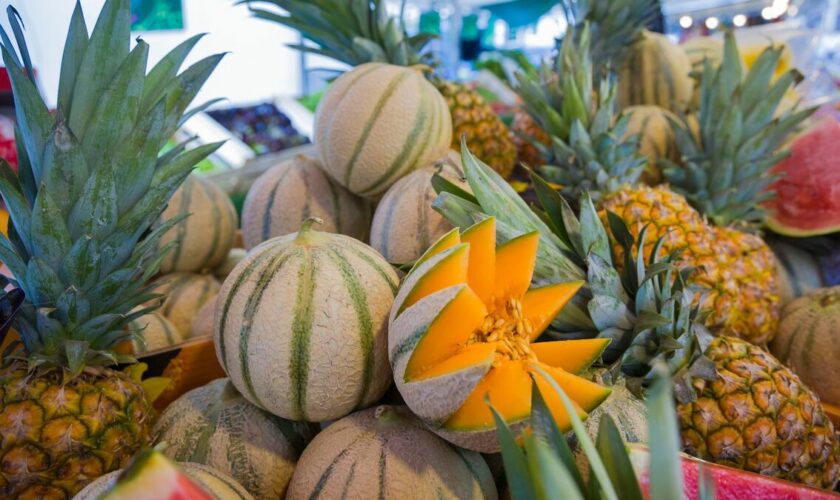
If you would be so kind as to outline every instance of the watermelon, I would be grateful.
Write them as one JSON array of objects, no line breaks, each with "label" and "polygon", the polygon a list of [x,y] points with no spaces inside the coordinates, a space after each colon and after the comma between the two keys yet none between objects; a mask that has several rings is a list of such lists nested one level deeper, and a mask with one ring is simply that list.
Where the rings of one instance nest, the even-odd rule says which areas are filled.
[{"label": "watermelon", "polygon": [[[837,499],[836,494],[828,491],[815,489],[802,485],[703,461],[684,454],[680,454],[683,473],[684,500],[698,500],[701,468],[713,484],[716,500],[740,500],[744,499],[781,500],[808,500]],[[647,498],[650,480],[649,459],[649,452],[646,446],[635,444],[629,445],[630,458],[641,486]]]},{"label": "watermelon", "polygon": [[768,227],[779,234],[796,237],[804,237],[828,234],[840,231],[840,124],[832,118],[827,118],[820,121],[793,141],[790,148],[790,156],[773,167],[772,172],[784,175],[769,187],[777,196],[765,203],[768,212],[764,222]]},{"label": "watermelon", "polygon": [[398,276],[391,266],[372,248],[348,236],[316,231],[310,227],[315,220],[309,219],[299,232],[269,240],[254,248],[226,279],[218,296],[215,314],[214,341],[218,359],[236,389],[251,403],[273,414],[290,420],[319,421],[335,419],[371,404],[382,396],[391,382],[391,372],[387,356],[387,319],[398,285]]}]

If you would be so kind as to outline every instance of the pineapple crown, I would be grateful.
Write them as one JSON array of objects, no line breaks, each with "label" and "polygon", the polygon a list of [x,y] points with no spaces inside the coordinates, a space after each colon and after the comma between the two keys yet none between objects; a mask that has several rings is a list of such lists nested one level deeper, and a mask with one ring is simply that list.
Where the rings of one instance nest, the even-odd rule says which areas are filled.
[{"label": "pineapple crown", "polygon": [[552,144],[550,149],[533,140],[534,145],[542,150],[544,158],[550,158],[550,165],[540,166],[540,172],[549,180],[561,186],[561,191],[570,198],[577,199],[583,191],[589,191],[598,199],[601,193],[615,192],[621,185],[636,183],[647,161],[638,152],[639,137],[635,135],[625,136],[630,119],[629,115],[615,116],[616,87],[614,79],[602,78],[595,91],[589,27],[585,25],[579,35],[571,32],[565,38],[554,68],[543,64],[538,77],[524,73],[517,74],[518,82],[517,91],[522,99],[526,110],[551,138]]},{"label": "pineapple crown", "polygon": [[595,70],[595,77],[598,81],[609,74],[609,67],[613,61],[621,61],[628,49],[654,17],[658,9],[656,0],[627,0],[623,1],[607,0],[561,0],[560,4],[570,25],[574,25],[573,33],[580,37],[584,27],[588,25],[592,36],[590,52]]},{"label": "pineapple crown", "polygon": [[130,51],[130,0],[107,0],[90,36],[78,1],[72,16],[61,63],[57,111],[51,113],[32,80],[33,70],[18,13],[10,6],[9,16],[18,51],[5,31],[1,31],[2,56],[10,75],[16,107],[19,172],[16,176],[6,161],[0,161],[0,191],[10,214],[8,237],[0,236],[0,258],[15,276],[11,283],[24,291],[27,299],[14,320],[30,366],[66,367],[76,375],[87,365],[104,365],[132,359],[114,352],[115,345],[139,334],[129,330],[127,323],[158,306],[159,298],[146,283],[156,272],[167,247],[157,248],[160,237],[178,221],[173,219],[152,228],[171,196],[197,163],[222,144],[210,144],[187,150],[184,142],[161,155],[160,150],[184,120],[211,102],[186,113],[186,108],[224,55],[208,56],[178,74],[179,68],[201,36],[192,37],[175,48],[146,74],[148,45],[140,39]]},{"label": "pineapple crown", "polygon": [[[411,66],[419,64],[433,65],[430,54],[424,54],[423,49],[434,36],[429,34],[407,35],[400,17],[388,14],[384,0],[240,0],[239,4],[247,4],[255,17],[282,24],[300,32],[308,40],[315,43],[317,47],[300,44],[290,46],[303,52],[322,55],[353,66],[371,62],[387,63],[402,66]],[[253,4],[270,4],[286,11],[286,15],[262,8],[254,8]]]},{"label": "pineapple crown", "polygon": [[726,225],[736,221],[756,222],[763,218],[762,203],[775,195],[767,189],[777,178],[769,170],[789,153],[778,148],[798,126],[814,112],[813,108],[801,110],[795,106],[781,112],[779,107],[786,95],[803,77],[793,69],[774,79],[774,72],[783,52],[783,47],[767,47],[745,76],[734,35],[730,30],[725,37],[723,60],[717,69],[706,59],[700,80],[699,133],[695,132],[686,114],[679,121],[669,117],[684,165],[678,165],[663,159],[664,176],[675,190],[685,195],[692,205],[718,225]]}]

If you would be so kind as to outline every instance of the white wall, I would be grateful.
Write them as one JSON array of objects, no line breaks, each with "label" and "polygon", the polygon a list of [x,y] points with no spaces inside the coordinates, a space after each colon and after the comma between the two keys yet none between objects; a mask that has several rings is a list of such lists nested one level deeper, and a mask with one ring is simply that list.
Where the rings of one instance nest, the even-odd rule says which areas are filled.
[{"label": "white wall", "polygon": [[[198,96],[196,103],[218,97],[227,97],[232,104],[254,102],[277,96],[297,95],[300,91],[300,58],[297,52],[287,48],[285,44],[298,42],[297,33],[276,24],[252,18],[244,5],[235,6],[235,0],[183,0],[185,30],[166,32],[135,32],[132,37],[141,36],[150,46],[150,67],[181,41],[194,34],[209,33],[196,46],[186,64],[217,52],[229,52]],[[48,100],[53,106],[57,90],[61,55],[75,0],[0,0],[2,24],[11,35],[4,10],[10,3],[18,9],[24,21],[31,54],[40,82]],[[81,0],[88,27],[92,29],[104,0]]]}]

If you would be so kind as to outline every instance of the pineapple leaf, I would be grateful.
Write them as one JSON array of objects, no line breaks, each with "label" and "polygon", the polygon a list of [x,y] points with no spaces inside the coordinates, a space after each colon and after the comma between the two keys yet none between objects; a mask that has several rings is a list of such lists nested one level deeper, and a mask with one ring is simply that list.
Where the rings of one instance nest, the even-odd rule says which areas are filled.
[{"label": "pineapple leaf", "polygon": [[537,499],[533,482],[529,480],[528,462],[522,450],[517,443],[516,439],[505,421],[487,399],[486,401],[492,413],[500,443],[501,453],[504,459],[504,467],[511,498],[522,499]]},{"label": "pineapple leaf", "polygon": [[31,241],[33,248],[33,257],[41,259],[54,269],[58,269],[64,257],[70,249],[72,242],[70,234],[59,207],[54,202],[49,190],[42,189],[37,196],[31,222]]},{"label": "pineapple leaf", "polygon": [[89,42],[88,31],[83,14],[80,0],[77,0],[71,19],[61,63],[57,103],[59,111],[66,117],[70,117],[72,102],[72,98],[78,78],[80,66]]},{"label": "pineapple leaf", "polygon": [[116,183],[118,205],[118,213],[123,216],[130,208],[134,206],[148,189],[156,168],[156,162],[160,147],[164,140],[163,131],[165,116],[165,103],[161,100],[150,110],[142,115],[139,122],[118,148],[113,163],[116,170],[120,172],[120,176],[133,179],[132,183]]},{"label": "pineapple leaf", "polygon": [[226,54],[222,53],[209,56],[200,60],[185,70],[169,83],[165,91],[166,96],[166,118],[163,136],[168,138],[174,134],[180,122],[180,118],[206,81]]},{"label": "pineapple leaf", "polygon": [[64,342],[65,354],[68,364],[69,369],[74,376],[80,374],[85,365],[86,360],[89,350],[89,342],[78,340],[68,340]]},{"label": "pineapple leaf", "polygon": [[168,85],[177,75],[179,69],[184,62],[191,51],[195,46],[206,34],[201,33],[193,36],[182,42],[163,57],[151,70],[148,74],[144,84],[140,107],[141,112],[145,112],[155,106],[160,99],[164,96],[164,92]]},{"label": "pineapple leaf", "polygon": [[568,469],[547,444],[543,441],[526,434],[523,438],[530,476],[536,490],[536,497],[542,500],[556,499],[585,500],[578,485],[574,480]]},{"label": "pineapple leaf", "polygon": [[28,153],[25,146],[20,127],[16,124],[14,129],[15,135],[15,145],[18,155],[18,174],[19,180],[25,199],[30,205],[34,205],[34,201],[37,191],[31,164],[29,160]]},{"label": "pineapple leaf", "polygon": [[580,216],[581,234],[584,252],[595,254],[605,262],[612,262],[611,247],[610,242],[605,229],[599,218],[591,197],[588,192],[584,192],[581,198]]},{"label": "pineapple leaf", "polygon": [[32,247],[30,243],[29,234],[33,215],[31,209],[22,192],[20,184],[11,167],[4,159],[0,159],[0,193],[7,208],[11,222],[10,227],[13,226],[17,233],[21,235],[27,253],[32,254]]},{"label": "pineapple leaf", "polygon": [[183,126],[186,122],[194,116],[221,102],[228,100],[225,98],[216,98],[206,101],[199,105],[192,108],[184,113],[179,122],[179,127]]},{"label": "pineapple leaf", "polygon": [[86,183],[81,196],[73,208],[69,220],[71,224],[69,229],[72,237],[76,240],[86,235],[96,238],[109,234],[115,229],[118,221],[118,211],[116,185],[113,173],[110,168],[100,168],[93,171]]},{"label": "pineapple leaf", "polygon": [[35,79],[34,70],[26,41],[23,32],[23,24],[19,13],[13,6],[9,5],[7,8],[7,14],[20,54],[23,66],[30,80],[35,84]]},{"label": "pineapple leaf", "polygon": [[478,200],[470,193],[447,179],[438,173],[435,173],[432,178],[431,183],[433,188],[438,195],[445,192],[471,203],[478,205]]},{"label": "pineapple leaf", "polygon": [[0,232],[0,262],[3,262],[9,269],[14,277],[19,280],[25,276],[26,270],[26,265],[20,257],[9,239]]},{"label": "pineapple leaf", "polygon": [[673,395],[666,368],[659,364],[654,371],[661,375],[656,378],[647,396],[646,403],[648,418],[648,423],[652,435],[656,434],[657,438],[650,440],[650,498],[683,498],[683,479],[680,461],[673,458],[679,456],[680,447],[679,430],[673,405]]},{"label": "pineapple leaf", "polygon": [[623,500],[643,500],[643,495],[620,433],[610,414],[606,414],[600,419],[596,442],[596,447],[612,482],[621,493]]},{"label": "pineapple leaf", "polygon": [[41,181],[44,186],[40,189],[49,189],[55,198],[54,200],[63,218],[68,215],[75,200],[80,196],[89,174],[88,165],[76,139],[63,121],[59,121],[49,136],[42,161],[42,172]]},{"label": "pineapple leaf", "polygon": [[532,386],[532,407],[530,421],[534,436],[546,442],[555,452],[563,465],[568,471],[580,490],[584,490],[585,486],[577,466],[574,455],[565,437],[558,427],[555,420],[547,406],[536,382]]}]

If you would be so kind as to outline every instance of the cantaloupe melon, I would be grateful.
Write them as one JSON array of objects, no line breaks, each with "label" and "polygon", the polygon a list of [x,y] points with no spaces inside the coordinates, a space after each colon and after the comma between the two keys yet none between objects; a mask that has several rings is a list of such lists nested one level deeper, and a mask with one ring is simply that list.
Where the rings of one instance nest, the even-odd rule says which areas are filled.
[{"label": "cantaloupe melon", "polygon": [[405,175],[444,156],[449,149],[452,137],[452,124],[448,106],[438,91],[423,75],[424,67],[405,67],[379,63],[366,63],[351,69],[332,83],[319,104],[315,119],[315,141],[321,163],[330,176],[343,186],[361,196],[375,198],[382,194],[394,183]]},{"label": "cantaloupe melon", "polygon": [[640,105],[625,108],[624,112],[630,115],[629,123],[625,134],[625,138],[630,135],[638,135],[640,140],[639,145],[639,152],[648,159],[648,164],[643,174],[643,180],[652,185],[658,184],[662,179],[661,170],[657,163],[661,159],[680,162],[680,153],[676,143],[676,139],[669,120],[678,121],[678,117],[666,109],[652,105]]},{"label": "cantaloupe melon", "polygon": [[245,245],[249,249],[271,238],[296,232],[303,221],[310,217],[318,217],[324,220],[321,230],[343,234],[362,240],[367,238],[372,211],[368,202],[356,196],[327,176],[317,160],[299,155],[270,168],[256,180],[249,190],[243,206],[242,217],[242,232]]},{"label": "cantaloupe melon", "polygon": [[306,449],[300,459],[290,484],[287,499],[292,500],[317,498],[454,499],[495,500],[498,496],[490,470],[480,454],[453,447],[430,432],[404,407],[383,405],[354,413],[332,424],[318,435]]},{"label": "cantaloupe melon", "polygon": [[160,273],[209,271],[223,262],[232,246],[238,225],[238,219],[234,205],[226,193],[212,182],[198,175],[190,175],[173,195],[167,207],[160,217],[160,222],[177,217],[188,216],[160,238],[159,246],[166,245],[173,241],[178,242],[161,263]]},{"label": "cantaloupe melon", "polygon": [[390,262],[400,264],[414,262],[433,243],[452,228],[451,224],[431,207],[437,195],[431,183],[433,175],[438,171],[447,179],[469,191],[468,185],[463,180],[463,174],[458,153],[450,152],[447,157],[431,166],[419,169],[403,177],[390,188],[379,203],[374,214],[370,235],[370,244]]},{"label": "cantaloupe melon", "polygon": [[398,284],[398,278],[392,267],[370,247],[347,236],[315,231],[307,220],[300,232],[270,240],[253,249],[248,256],[225,280],[216,305],[214,336],[218,359],[236,388],[252,403],[276,415],[293,420],[318,421],[339,418],[356,409],[370,405],[384,393],[391,381],[387,355],[387,318]]},{"label": "cantaloupe melon", "polygon": [[171,346],[180,343],[186,338],[177,327],[164,316],[158,312],[151,312],[140,317],[132,321],[128,326],[133,330],[138,331],[140,338],[131,339],[134,353],[143,353]]},{"label": "cantaloupe melon", "polygon": [[771,345],[771,351],[781,361],[791,367],[806,385],[812,389],[826,402],[836,405],[840,405],[840,347],[840,286],[819,289],[792,301],[784,306],[777,333]]},{"label": "cantaloupe melon", "polygon": [[224,261],[213,270],[213,275],[218,279],[223,281],[239,262],[244,259],[247,254],[247,250],[243,248],[237,248],[235,247],[230,250]]},{"label": "cantaloupe melon", "polygon": [[155,443],[166,443],[165,454],[176,461],[200,463],[233,477],[256,498],[277,499],[283,498],[296,463],[304,448],[316,433],[317,427],[310,424],[293,422],[272,415],[252,405],[240,395],[227,379],[222,378],[188,392],[169,405],[161,415],[153,431]]},{"label": "cantaloupe melon", "polygon": [[645,30],[636,42],[631,46],[627,56],[624,60],[618,75],[618,101],[620,109],[635,105],[656,105],[676,113],[683,111],[689,105],[694,89],[694,81],[690,75],[692,70],[689,58],[681,47],[673,43],[664,35]]},{"label": "cantaloupe melon", "polygon": [[[228,475],[206,466],[194,463],[179,463],[180,468],[208,494],[219,500],[253,500],[254,498],[245,488]],[[99,500],[114,487],[122,470],[117,470],[102,476],[89,484],[75,496],[73,500]],[[170,498],[162,492],[155,494],[155,484],[146,484],[145,488],[149,495],[147,498],[152,499]],[[173,499],[191,498],[177,496]],[[164,486],[160,481],[159,486]]]},{"label": "cantaloupe melon", "polygon": [[190,332],[188,336],[190,338],[201,338],[212,337],[214,326],[214,318],[216,303],[218,296],[218,294],[203,304],[196,314],[193,320]]},{"label": "cantaloupe melon", "polygon": [[771,238],[768,242],[775,256],[779,288],[779,294],[783,305],[798,297],[805,295],[810,292],[829,285],[823,274],[819,257],[803,249],[788,243]]},{"label": "cantaloupe melon", "polygon": [[182,273],[173,273],[159,277],[154,283],[156,285],[154,291],[165,295],[165,299],[158,312],[167,318],[181,332],[191,332],[192,323],[201,307],[218,293],[221,285],[212,275],[206,274]]},{"label": "cantaloupe melon", "polygon": [[[530,418],[532,384],[548,384],[543,377],[532,377],[538,366],[549,373],[573,401],[582,419],[611,393],[608,389],[576,375],[600,358],[610,340],[603,339],[533,343],[580,288],[582,282],[560,283],[529,289],[540,236],[535,232],[516,237],[497,247],[495,219],[488,218],[467,229],[456,240],[450,233],[441,238],[408,274],[394,302],[389,322],[389,353],[396,386],[409,408],[438,434],[458,446],[486,453],[497,452],[499,447],[493,416],[487,404],[488,399],[513,430],[522,430]],[[572,421],[557,396],[546,401],[559,428],[569,430]]]}]

